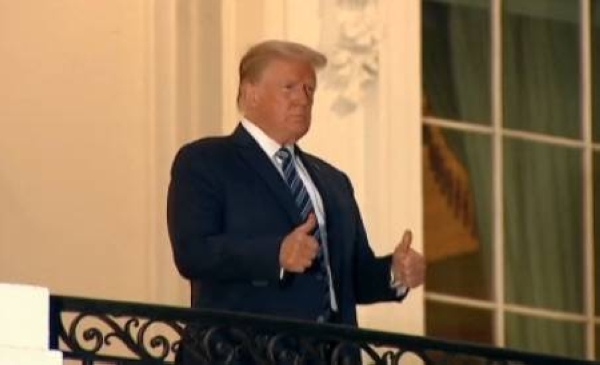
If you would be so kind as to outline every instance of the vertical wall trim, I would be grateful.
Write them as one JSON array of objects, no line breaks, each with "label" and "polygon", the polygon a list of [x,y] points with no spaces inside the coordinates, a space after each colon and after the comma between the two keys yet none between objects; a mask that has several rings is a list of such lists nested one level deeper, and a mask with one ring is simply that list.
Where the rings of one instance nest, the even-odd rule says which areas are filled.
[{"label": "vertical wall trim", "polygon": [[238,116],[236,111],[229,102],[232,98],[232,95],[237,95],[237,73],[234,71],[237,70],[237,46],[238,42],[237,31],[237,0],[222,0],[222,10],[221,14],[222,18],[221,24],[222,28],[222,57],[223,63],[222,72],[223,78],[222,101],[222,115],[223,119],[222,128],[222,133],[226,134],[231,132]]},{"label": "vertical wall trim", "polygon": [[147,68],[148,130],[148,172],[147,181],[149,189],[148,200],[148,280],[149,284],[148,293],[149,301],[170,304],[182,304],[190,302],[186,284],[178,275],[172,262],[166,224],[166,190],[169,180],[169,168],[178,142],[178,118],[177,107],[178,103],[177,76],[178,46],[177,33],[177,2],[154,0],[145,2],[147,18]]},{"label": "vertical wall trim", "polygon": [[[201,2],[193,1],[190,6],[189,19],[190,23],[189,46],[190,49],[189,54],[190,61],[188,74],[180,75],[189,80],[189,115],[192,133],[191,138],[196,138],[203,135],[201,124],[202,121],[199,109],[199,100],[201,96],[200,89],[203,85],[200,85],[200,70],[202,62],[202,49],[198,49],[202,46],[200,39],[200,35],[202,31],[209,31],[205,29],[201,29],[202,21],[200,14],[203,9],[201,9]],[[179,70],[180,74],[186,72],[183,70]]]},{"label": "vertical wall trim", "polygon": [[155,103],[153,98],[155,87],[155,81],[154,73],[155,63],[154,55],[155,51],[154,44],[154,1],[147,1],[142,3],[144,16],[143,33],[145,36],[145,52],[144,57],[146,69],[144,70],[145,78],[145,99],[146,105],[144,118],[148,123],[146,139],[147,143],[147,167],[145,179],[149,182],[146,197],[147,202],[146,231],[146,240],[150,243],[146,247],[147,276],[145,286],[148,300],[153,300],[157,297],[156,288],[152,285],[156,280],[156,254],[154,249],[155,245],[155,235],[152,228],[156,209],[153,193],[151,192],[156,191],[156,183],[153,178],[156,174],[155,155],[152,151],[155,149],[155,138],[156,134],[155,125]]},{"label": "vertical wall trim", "polygon": [[[377,217],[385,217],[386,221],[376,227],[385,231],[381,238],[385,239],[392,251],[401,238],[405,229],[410,228],[413,232],[413,247],[423,253],[423,218],[421,120],[421,1],[417,0],[380,2],[380,10],[384,26],[381,43],[381,70],[379,78],[380,114],[375,127],[371,122],[365,123],[365,133],[378,141],[367,143],[367,153],[370,161],[378,164],[379,168],[366,167],[367,185],[374,183],[386,188],[377,192],[373,189],[369,189],[380,206]],[[412,290],[408,299],[402,304],[402,308],[391,312],[401,327],[396,330],[418,334],[424,334],[424,304],[423,289]],[[382,322],[382,328],[390,327]],[[403,313],[412,313],[409,318]],[[390,322],[390,313],[386,314]]]},{"label": "vertical wall trim", "polygon": [[146,73],[146,78],[147,82],[146,86],[147,116],[148,125],[147,134],[147,163],[148,165],[146,178],[149,186],[147,196],[148,207],[147,226],[147,236],[148,244],[147,248],[148,278],[146,283],[148,300],[155,301],[158,297],[158,289],[156,285],[158,274],[157,267],[158,266],[156,248],[157,244],[156,233],[154,230],[154,224],[156,220],[156,213],[157,209],[155,197],[153,194],[157,189],[157,184],[155,180],[156,172],[156,163],[157,157],[156,152],[156,102],[155,98],[156,82],[156,40],[155,29],[156,25],[155,16],[155,1],[148,1],[144,3],[145,18],[146,52],[145,56],[147,68]]}]

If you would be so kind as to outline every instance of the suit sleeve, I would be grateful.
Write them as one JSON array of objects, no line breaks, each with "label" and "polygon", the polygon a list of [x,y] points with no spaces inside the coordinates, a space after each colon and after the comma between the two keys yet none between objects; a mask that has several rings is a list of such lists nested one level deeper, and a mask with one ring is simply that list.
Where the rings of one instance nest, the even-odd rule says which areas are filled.
[{"label": "suit sleeve", "polygon": [[215,165],[208,163],[210,159],[197,150],[185,147],[180,150],[173,163],[168,194],[167,211],[168,228],[176,266],[181,275],[192,280],[201,280],[256,283],[265,284],[278,282],[280,273],[279,262],[279,249],[283,236],[242,237],[226,234],[223,217],[225,198]]},{"label": "suit sleeve", "polygon": [[353,273],[354,277],[354,284],[357,303],[362,304],[369,304],[384,301],[401,301],[406,297],[407,291],[402,295],[398,295],[396,289],[391,287],[391,255],[387,255],[382,257],[376,257],[372,249],[369,244],[366,232],[358,206],[354,198],[353,189],[349,180],[346,178],[347,183],[351,191],[353,215],[355,220],[356,231],[354,241],[354,247],[355,269]]}]

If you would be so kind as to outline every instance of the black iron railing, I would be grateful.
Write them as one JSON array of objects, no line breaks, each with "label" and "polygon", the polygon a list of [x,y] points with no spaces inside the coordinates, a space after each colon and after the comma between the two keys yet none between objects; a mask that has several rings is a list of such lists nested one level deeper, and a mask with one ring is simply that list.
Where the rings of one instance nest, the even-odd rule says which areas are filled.
[{"label": "black iron railing", "polygon": [[358,352],[362,354],[363,364],[411,364],[415,363],[432,364],[465,364],[556,365],[595,364],[587,361],[535,354],[471,344],[445,341],[427,338],[347,327],[223,312],[190,309],[124,302],[56,296],[51,296],[51,347],[63,351],[65,359],[74,359],[83,364],[157,364],[174,364],[177,353],[184,349],[187,364],[354,364],[360,363]]}]

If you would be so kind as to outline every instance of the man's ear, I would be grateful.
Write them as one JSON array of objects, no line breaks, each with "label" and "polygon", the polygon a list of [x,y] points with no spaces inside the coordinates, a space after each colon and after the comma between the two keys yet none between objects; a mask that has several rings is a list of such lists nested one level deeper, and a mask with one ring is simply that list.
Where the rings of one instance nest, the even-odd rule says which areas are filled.
[{"label": "man's ear", "polygon": [[240,100],[242,104],[243,105],[247,107],[252,105],[252,88],[249,82],[246,81],[240,85]]},{"label": "man's ear", "polygon": [[242,84],[242,96],[244,105],[251,106],[255,106],[257,102],[259,97],[258,95],[258,91],[254,84],[250,82],[246,82]]}]

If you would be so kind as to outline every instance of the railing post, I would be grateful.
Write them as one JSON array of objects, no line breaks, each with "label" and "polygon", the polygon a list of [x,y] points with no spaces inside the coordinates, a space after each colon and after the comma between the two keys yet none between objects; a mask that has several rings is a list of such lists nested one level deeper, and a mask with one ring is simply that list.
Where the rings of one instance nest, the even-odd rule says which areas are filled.
[{"label": "railing post", "polygon": [[49,309],[49,345],[48,343],[50,349],[58,350],[59,348],[60,311],[59,300],[52,296],[50,296]]}]

